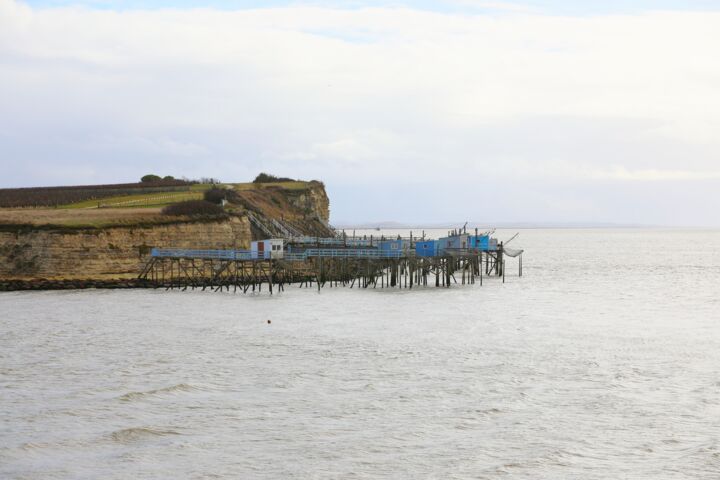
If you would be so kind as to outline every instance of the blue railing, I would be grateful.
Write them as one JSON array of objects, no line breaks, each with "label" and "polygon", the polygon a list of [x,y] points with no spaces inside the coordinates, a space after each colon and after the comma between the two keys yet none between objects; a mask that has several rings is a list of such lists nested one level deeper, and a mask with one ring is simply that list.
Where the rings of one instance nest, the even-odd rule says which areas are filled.
[{"label": "blue railing", "polygon": [[374,249],[309,249],[304,252],[309,257],[347,258],[399,258],[407,255],[408,252],[396,251],[386,251]]},{"label": "blue railing", "polygon": [[307,260],[308,257],[307,257],[306,253],[291,253],[285,252],[282,257],[283,260],[290,261],[303,261]]},{"label": "blue railing", "polygon": [[207,250],[185,249],[163,249],[153,248],[150,254],[154,257],[175,258],[193,258],[210,259],[233,260],[269,259],[271,254],[269,251],[263,252],[259,257],[257,253],[253,254],[250,250]]},{"label": "blue railing", "polygon": [[361,247],[362,246],[372,246],[373,244],[377,244],[378,239],[372,239],[346,238],[314,237],[304,236],[302,237],[292,237],[288,239],[289,243],[301,244],[305,245],[340,246],[344,245]]},{"label": "blue railing", "polygon": [[243,250],[206,250],[184,249],[164,249],[152,248],[151,257],[166,258],[185,258],[231,260],[260,260],[274,258],[289,261],[304,261],[310,258],[400,258],[412,252],[392,251],[385,251],[374,249],[308,249],[300,253],[276,252],[274,256],[268,251],[260,253]]},{"label": "blue railing", "polygon": [[373,247],[382,242],[397,241],[401,240],[406,242],[413,243],[423,241],[423,238],[413,237],[387,237],[381,236],[369,238],[365,237],[361,238],[343,237],[321,237],[299,236],[286,238],[287,243],[307,245],[334,246],[363,247]]}]

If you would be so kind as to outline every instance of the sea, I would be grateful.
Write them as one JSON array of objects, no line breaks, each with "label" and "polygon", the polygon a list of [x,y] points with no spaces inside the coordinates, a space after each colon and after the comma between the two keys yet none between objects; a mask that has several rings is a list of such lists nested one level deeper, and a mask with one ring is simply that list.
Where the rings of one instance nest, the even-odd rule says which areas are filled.
[{"label": "sea", "polygon": [[[482,284],[407,289],[286,288],[284,292],[250,294],[202,291],[114,290],[0,293],[0,479],[21,479],[720,479],[720,231],[671,229],[524,229],[508,246],[523,249],[523,276],[519,277],[517,259],[508,258],[505,279],[485,278]],[[495,232],[500,240],[511,238],[515,229]],[[394,235],[409,232],[369,231],[355,234]],[[445,231],[425,231],[428,236],[444,235]]]}]

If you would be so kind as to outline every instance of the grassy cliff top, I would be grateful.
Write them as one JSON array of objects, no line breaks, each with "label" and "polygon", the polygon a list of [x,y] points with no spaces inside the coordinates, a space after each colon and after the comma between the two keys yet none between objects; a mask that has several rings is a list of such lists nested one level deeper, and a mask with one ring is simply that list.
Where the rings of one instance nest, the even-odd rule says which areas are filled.
[{"label": "grassy cliff top", "polygon": [[[105,228],[119,226],[143,226],[207,220],[198,218],[165,216],[161,214],[162,207],[183,201],[202,199],[204,191],[211,188],[211,184],[195,184],[166,191],[136,189],[125,194],[83,200],[51,207],[0,208],[0,229],[6,230],[16,228],[58,228],[63,229],[96,228]],[[263,213],[281,215],[285,213],[292,215],[295,209],[287,200],[286,195],[292,196],[323,184],[316,181],[283,181],[262,183],[227,183],[218,186],[237,192],[239,196],[262,208]],[[227,208],[228,212],[241,213],[248,204],[244,201],[239,204],[230,204]]]},{"label": "grassy cliff top", "polygon": [[100,228],[117,225],[133,225],[149,223],[162,223],[164,219],[160,212],[160,208],[145,208],[141,209],[133,208],[96,209],[28,208],[19,208],[17,209],[0,209],[0,227],[7,229],[12,227],[39,226],[56,226],[60,228]]}]

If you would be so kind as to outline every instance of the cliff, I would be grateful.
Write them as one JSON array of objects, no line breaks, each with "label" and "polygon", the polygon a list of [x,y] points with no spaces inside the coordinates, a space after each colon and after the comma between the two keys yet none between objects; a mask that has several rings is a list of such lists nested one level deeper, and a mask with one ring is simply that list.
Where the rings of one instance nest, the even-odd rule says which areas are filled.
[{"label": "cliff", "polygon": [[166,247],[212,249],[231,248],[235,242],[241,248],[250,244],[249,221],[241,216],[219,221],[205,222],[190,222],[171,225],[160,225],[140,227],[84,228],[71,230],[31,229],[14,233],[0,231],[0,277],[85,278],[119,277],[137,274],[146,261],[152,247]]},{"label": "cliff", "polygon": [[252,188],[246,188],[247,184],[243,184],[240,188],[235,188],[229,198],[231,202],[240,205],[249,213],[253,228],[254,238],[265,238],[269,236],[276,236],[281,237],[288,234],[319,236],[328,236],[333,234],[329,226],[329,201],[323,184],[317,181],[271,184],[254,184]]},{"label": "cliff", "polygon": [[227,214],[218,218],[170,218],[160,215],[159,209],[79,209],[75,210],[47,209],[0,209],[0,279],[34,279],[38,278],[67,279],[95,279],[128,278],[136,276],[147,261],[152,247],[208,249],[248,249],[251,240],[288,234],[328,235],[329,200],[321,182],[294,182],[288,185],[255,185],[241,184],[230,190]]}]

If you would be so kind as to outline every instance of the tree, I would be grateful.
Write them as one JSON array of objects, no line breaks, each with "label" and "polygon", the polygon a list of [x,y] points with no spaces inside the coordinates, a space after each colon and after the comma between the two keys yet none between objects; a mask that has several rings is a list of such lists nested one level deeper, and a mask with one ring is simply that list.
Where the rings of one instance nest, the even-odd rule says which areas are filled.
[{"label": "tree", "polygon": [[156,182],[161,180],[163,179],[159,176],[154,174],[147,174],[142,177],[141,180],[142,183],[147,183]]},{"label": "tree", "polygon": [[162,180],[167,181],[171,181],[176,179],[173,176],[169,175],[168,175],[162,178],[164,179]]},{"label": "tree", "polygon": [[226,194],[225,190],[218,188],[212,188],[205,191],[204,194],[204,200],[218,205],[222,204],[222,201],[226,199]]},{"label": "tree", "polygon": [[270,174],[264,173],[260,173],[255,179],[252,183],[264,183],[281,182],[285,182],[294,181],[293,179],[285,177],[278,177]]}]

